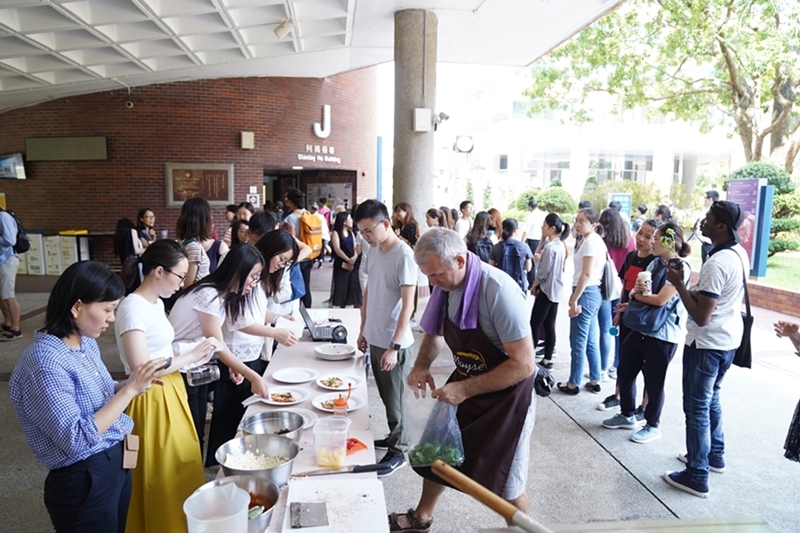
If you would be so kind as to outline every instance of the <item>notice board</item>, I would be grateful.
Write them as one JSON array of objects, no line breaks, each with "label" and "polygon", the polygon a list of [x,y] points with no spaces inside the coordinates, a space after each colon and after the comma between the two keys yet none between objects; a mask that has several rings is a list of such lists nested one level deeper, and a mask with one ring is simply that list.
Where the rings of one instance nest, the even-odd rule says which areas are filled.
[{"label": "notice board", "polygon": [[166,163],[167,197],[167,207],[180,207],[188,198],[199,197],[204,198],[213,206],[225,206],[234,202],[233,164],[203,164],[181,163]]}]

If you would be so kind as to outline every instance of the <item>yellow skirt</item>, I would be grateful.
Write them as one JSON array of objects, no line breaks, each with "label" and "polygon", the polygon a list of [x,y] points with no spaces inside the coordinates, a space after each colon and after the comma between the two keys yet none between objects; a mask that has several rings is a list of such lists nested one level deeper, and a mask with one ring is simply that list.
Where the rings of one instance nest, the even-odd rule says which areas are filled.
[{"label": "yellow skirt", "polygon": [[199,441],[193,424],[184,383],[179,372],[174,372],[161,378],[163,386],[153,385],[146,394],[136,397],[131,403],[127,412],[134,422],[133,433],[140,437],[140,447],[137,468],[132,472],[133,480],[132,492],[125,533],[187,532],[187,524],[182,506],[184,502],[205,480]]}]

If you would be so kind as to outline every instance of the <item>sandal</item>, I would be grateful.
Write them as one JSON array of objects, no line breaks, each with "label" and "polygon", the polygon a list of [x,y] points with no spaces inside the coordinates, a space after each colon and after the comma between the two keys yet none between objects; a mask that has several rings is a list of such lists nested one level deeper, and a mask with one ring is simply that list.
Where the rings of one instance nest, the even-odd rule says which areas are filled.
[{"label": "sandal", "polygon": [[410,509],[405,513],[392,513],[388,516],[389,524],[391,532],[420,533],[428,533],[432,524],[432,519],[425,523],[420,522],[415,515],[415,509]]},{"label": "sandal", "polygon": [[19,339],[22,337],[22,332],[19,330],[14,330],[10,328],[3,327],[4,331],[0,336],[0,341],[11,341]]}]

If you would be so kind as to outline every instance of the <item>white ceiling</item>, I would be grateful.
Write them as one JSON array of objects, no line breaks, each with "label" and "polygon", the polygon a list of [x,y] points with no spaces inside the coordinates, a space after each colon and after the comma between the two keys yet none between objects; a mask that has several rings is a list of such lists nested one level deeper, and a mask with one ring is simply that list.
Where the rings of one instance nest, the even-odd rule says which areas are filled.
[{"label": "white ceiling", "polygon": [[[438,15],[438,62],[525,66],[613,8],[623,0],[191,0],[0,0],[0,111],[67,96],[165,82],[225,77],[265,76],[324,77],[393,60],[394,12],[403,9],[430,9]],[[281,40],[273,30],[285,20],[293,21],[293,30]]]}]

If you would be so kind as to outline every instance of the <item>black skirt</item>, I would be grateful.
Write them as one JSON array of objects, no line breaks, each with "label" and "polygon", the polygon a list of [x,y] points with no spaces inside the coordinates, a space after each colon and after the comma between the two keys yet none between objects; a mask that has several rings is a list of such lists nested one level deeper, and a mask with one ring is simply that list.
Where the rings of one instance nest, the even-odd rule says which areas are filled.
[{"label": "black skirt", "polygon": [[798,404],[791,422],[784,446],[785,450],[785,458],[793,461],[800,462],[800,401]]}]

